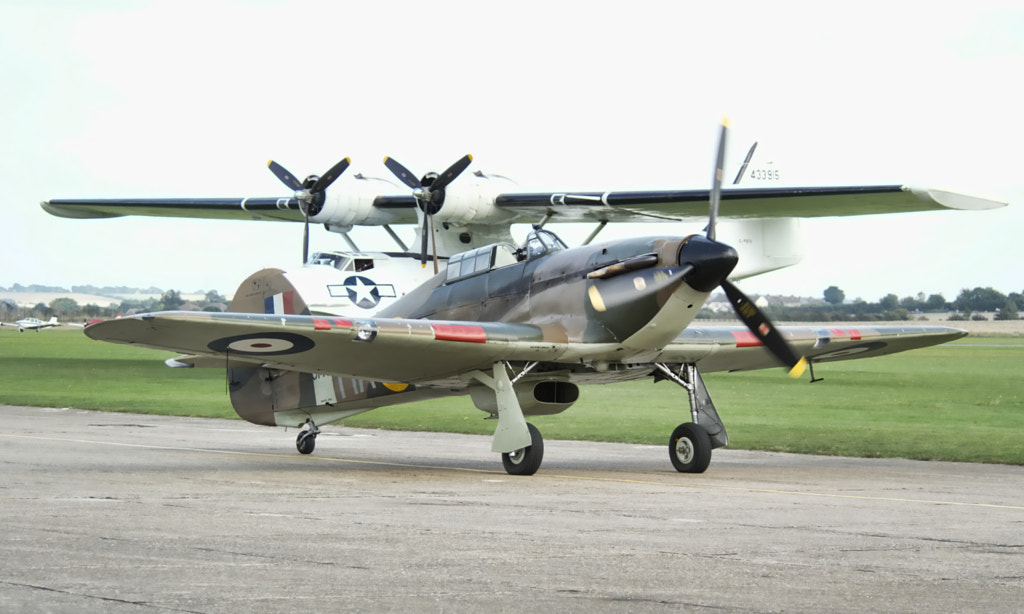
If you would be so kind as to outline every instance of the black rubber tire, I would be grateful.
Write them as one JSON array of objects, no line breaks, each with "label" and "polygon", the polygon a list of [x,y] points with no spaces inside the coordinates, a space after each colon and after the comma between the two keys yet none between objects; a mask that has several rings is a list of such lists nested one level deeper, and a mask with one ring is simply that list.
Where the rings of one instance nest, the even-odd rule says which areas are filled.
[{"label": "black rubber tire", "polygon": [[310,435],[308,431],[302,431],[298,436],[296,440],[296,446],[299,453],[306,455],[310,454],[315,450],[316,439],[316,435]]},{"label": "black rubber tire", "polygon": [[528,423],[527,426],[531,436],[531,445],[511,453],[502,453],[502,463],[507,473],[511,475],[534,475],[541,465],[544,451],[543,439],[538,429],[533,425]]},{"label": "black rubber tire", "polygon": [[669,443],[669,454],[671,462],[677,471],[683,473],[703,473],[710,464],[712,449],[710,439],[705,429],[696,423],[685,423],[679,425],[672,433]]}]

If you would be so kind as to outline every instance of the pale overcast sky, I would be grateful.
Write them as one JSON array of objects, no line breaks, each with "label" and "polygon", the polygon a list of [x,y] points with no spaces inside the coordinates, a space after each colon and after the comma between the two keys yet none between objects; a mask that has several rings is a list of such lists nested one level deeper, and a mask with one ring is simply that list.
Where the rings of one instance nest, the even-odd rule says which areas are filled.
[{"label": "pale overcast sky", "polygon": [[[231,293],[245,276],[263,266],[295,265],[301,252],[301,225],[143,218],[77,221],[51,217],[37,204],[46,198],[144,196],[287,196],[265,165],[271,157],[301,176],[321,172],[348,155],[356,169],[384,177],[383,155],[392,155],[417,172],[439,170],[469,151],[477,168],[514,177],[524,189],[592,190],[703,187],[709,183],[718,120],[730,116],[734,159],[755,139],[792,185],[910,183],[948,188],[1011,201],[1005,210],[804,221],[807,257],[799,266],[741,282],[747,292],[817,295],[834,283],[852,297],[942,293],[951,300],[962,287],[992,286],[1004,292],[1024,290],[1024,181],[1021,77],[1024,73],[1024,7],[1020,2],[906,3],[676,2],[333,2],[208,0],[192,2],[2,0],[0,9],[0,185],[4,189],[0,284],[129,285]],[[353,235],[365,249],[394,249],[382,231],[371,229]],[[341,249],[341,237],[313,228],[312,248]],[[621,227],[618,232],[658,234],[695,231],[659,225]]]}]

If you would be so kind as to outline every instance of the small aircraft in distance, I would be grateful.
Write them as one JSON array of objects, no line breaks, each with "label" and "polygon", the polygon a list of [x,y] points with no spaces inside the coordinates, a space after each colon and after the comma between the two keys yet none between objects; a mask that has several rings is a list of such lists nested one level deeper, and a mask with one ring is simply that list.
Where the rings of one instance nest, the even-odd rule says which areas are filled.
[{"label": "small aircraft in distance", "polygon": [[[316,315],[281,269],[263,269],[242,282],[227,313],[159,312],[89,323],[84,332],[92,339],[182,352],[169,366],[227,368],[231,402],[240,417],[257,424],[300,428],[295,447],[304,455],[313,452],[319,426],[380,407],[426,399],[468,395],[476,407],[497,420],[492,446],[510,475],[531,475],[540,468],[545,447],[541,434],[525,417],[561,413],[579,400],[580,385],[647,379],[672,381],[687,391],[690,420],[677,426],[669,438],[669,460],[679,472],[703,472],[710,464],[712,449],[728,444],[728,435],[699,372],[747,370],[785,366],[794,377],[816,363],[878,356],[950,341],[967,332],[939,326],[845,327],[776,327],[728,278],[738,263],[737,251],[716,238],[726,127],[722,126],[705,234],[629,238],[568,248],[554,233],[536,226],[520,247],[500,242],[450,256],[447,268],[372,317]],[[692,326],[693,320],[713,290],[722,287],[744,326]]]},{"label": "small aircraft in distance", "polygon": [[[26,330],[33,330],[38,331],[46,328],[57,327],[62,325],[55,316],[46,321],[32,317],[28,317],[17,321],[13,323],[0,322],[0,325],[4,326],[17,327],[20,333]],[[83,324],[73,324],[72,322],[71,326],[83,326]]]}]

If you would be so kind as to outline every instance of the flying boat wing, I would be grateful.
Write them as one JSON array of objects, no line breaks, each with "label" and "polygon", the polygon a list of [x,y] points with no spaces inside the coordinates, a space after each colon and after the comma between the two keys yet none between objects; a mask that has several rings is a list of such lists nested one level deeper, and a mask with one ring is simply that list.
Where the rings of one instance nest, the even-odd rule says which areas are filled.
[{"label": "flying boat wing", "polygon": [[[723,189],[721,193],[721,218],[790,218],[833,217],[945,210],[982,210],[1003,207],[1005,202],[932,188],[919,188],[903,185],[878,185],[874,186],[753,188]],[[697,190],[539,193],[501,194],[496,198],[495,205],[499,209],[534,218],[551,215],[551,222],[585,222],[589,221],[640,222],[675,220],[702,220],[706,218],[710,192],[707,188]]]},{"label": "flying boat wing", "polygon": [[[877,186],[737,188],[721,190],[721,218],[799,218],[867,215],[944,210],[982,210],[1003,207],[1006,202],[932,188],[919,188],[903,185],[875,185]],[[707,217],[708,189],[640,191],[500,193],[484,206],[474,205],[475,212],[466,224],[486,224],[521,219],[536,221],[549,214],[554,223],[593,222],[659,222],[679,220],[702,220]],[[304,216],[296,198],[248,197],[229,198],[54,199],[40,203],[43,209],[54,216],[77,219],[108,218],[124,216],[148,216],[211,219],[304,222]],[[363,219],[347,219],[344,225],[379,225],[381,218],[393,224],[418,223],[415,199],[407,195],[378,195]],[[460,196],[454,191],[449,197],[455,203]]]},{"label": "flying boat wing", "polygon": [[59,217],[78,219],[112,218],[126,216],[141,216],[239,220],[304,222],[304,217],[296,198],[259,197],[255,198],[183,198],[63,199],[58,199],[42,202],[41,207],[50,214]]}]

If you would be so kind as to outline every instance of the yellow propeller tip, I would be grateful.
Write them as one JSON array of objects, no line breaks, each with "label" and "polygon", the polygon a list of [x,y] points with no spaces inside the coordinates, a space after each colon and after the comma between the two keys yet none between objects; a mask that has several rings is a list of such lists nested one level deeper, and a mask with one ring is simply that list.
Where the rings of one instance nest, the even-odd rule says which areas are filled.
[{"label": "yellow propeller tip", "polygon": [[789,371],[789,376],[793,378],[797,378],[801,377],[809,365],[805,357],[801,357],[794,367]]},{"label": "yellow propeller tip", "polygon": [[467,154],[466,158],[467,157],[471,162],[473,160],[473,156],[471,154]]},{"label": "yellow propeller tip", "polygon": [[267,164],[268,168],[272,163],[273,165],[273,160],[268,160]]},{"label": "yellow propeller tip", "polygon": [[722,121],[722,123],[721,121],[723,127],[728,127],[729,122],[727,116],[723,116]]}]

